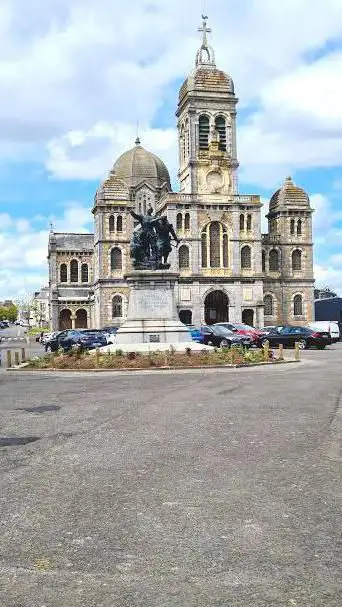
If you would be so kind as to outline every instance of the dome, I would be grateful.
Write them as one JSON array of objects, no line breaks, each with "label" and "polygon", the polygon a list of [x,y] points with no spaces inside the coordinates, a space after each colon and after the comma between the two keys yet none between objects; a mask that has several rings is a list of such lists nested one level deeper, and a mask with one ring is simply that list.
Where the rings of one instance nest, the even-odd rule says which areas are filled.
[{"label": "dome", "polygon": [[211,92],[216,94],[221,93],[225,95],[234,95],[234,84],[230,76],[223,71],[218,69],[214,66],[210,65],[204,66],[199,65],[193,72],[184,82],[180,89],[179,98],[180,102],[188,93],[195,92],[203,92],[207,94]]},{"label": "dome", "polygon": [[120,156],[115,163],[112,172],[129,187],[136,186],[141,182],[145,181],[157,188],[166,185],[169,190],[171,190],[170,177],[167,167],[159,157],[144,149],[140,144],[140,140],[137,138],[135,147],[127,151]]},{"label": "dome", "polygon": [[271,198],[269,208],[270,211],[278,210],[285,207],[310,207],[310,202],[309,197],[305,190],[295,185],[291,177],[287,177],[282,187],[275,192]]}]

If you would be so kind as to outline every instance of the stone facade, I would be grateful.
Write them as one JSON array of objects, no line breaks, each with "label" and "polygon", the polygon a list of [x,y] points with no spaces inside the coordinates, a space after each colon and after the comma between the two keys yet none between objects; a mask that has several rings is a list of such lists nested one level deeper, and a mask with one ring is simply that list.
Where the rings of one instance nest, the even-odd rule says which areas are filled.
[{"label": "stone facade", "polygon": [[160,159],[143,148],[138,139],[134,148],[126,152],[117,160],[105,181],[100,186],[94,198],[94,234],[58,234],[51,231],[49,242],[50,318],[52,329],[68,327],[121,325],[128,314],[129,288],[124,276],[132,270],[129,249],[131,236],[136,224],[129,212],[144,213],[150,205],[157,214],[166,214],[182,243],[170,254],[171,271],[180,274],[175,289],[180,319],[188,324],[199,324],[230,320],[259,326],[282,324],[303,324],[313,319],[313,279],[312,211],[308,195],[289,178],[270,200],[267,234],[261,234],[260,196],[239,194],[237,177],[238,165],[236,130],[236,108],[238,102],[231,77],[217,69],[213,50],[208,44],[206,23],[204,21],[202,46],[196,57],[196,67],[181,87],[177,109],[178,127],[180,192],[172,192],[168,170]]}]

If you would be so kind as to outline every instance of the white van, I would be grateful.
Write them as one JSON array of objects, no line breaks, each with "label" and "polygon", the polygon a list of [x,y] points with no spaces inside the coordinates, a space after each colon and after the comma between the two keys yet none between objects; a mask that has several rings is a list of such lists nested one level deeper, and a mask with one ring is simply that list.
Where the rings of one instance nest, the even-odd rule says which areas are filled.
[{"label": "white van", "polygon": [[330,333],[331,337],[333,343],[339,341],[340,337],[340,332],[338,323],[335,321],[316,321],[314,322],[308,323],[309,328],[319,331],[326,331]]}]

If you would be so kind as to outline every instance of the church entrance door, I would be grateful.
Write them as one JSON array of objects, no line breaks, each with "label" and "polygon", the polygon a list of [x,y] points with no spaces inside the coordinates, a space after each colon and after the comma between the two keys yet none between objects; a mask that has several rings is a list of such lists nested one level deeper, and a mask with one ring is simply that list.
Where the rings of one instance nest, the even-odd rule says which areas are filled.
[{"label": "church entrance door", "polygon": [[67,330],[72,328],[71,312],[69,309],[65,309],[60,312],[59,317],[59,330],[62,331]]},{"label": "church entrance door", "polygon": [[204,318],[205,316],[205,323],[208,325],[220,322],[229,322],[229,300],[226,294],[223,291],[217,290],[208,294],[206,298],[204,303],[205,311]]},{"label": "church entrance door", "polygon": [[80,329],[87,328],[87,311],[84,309],[78,309],[76,313],[75,329]]},{"label": "church entrance door", "polygon": [[242,312],[242,323],[243,323],[250,326],[254,326],[254,311],[251,309],[244,309]]}]

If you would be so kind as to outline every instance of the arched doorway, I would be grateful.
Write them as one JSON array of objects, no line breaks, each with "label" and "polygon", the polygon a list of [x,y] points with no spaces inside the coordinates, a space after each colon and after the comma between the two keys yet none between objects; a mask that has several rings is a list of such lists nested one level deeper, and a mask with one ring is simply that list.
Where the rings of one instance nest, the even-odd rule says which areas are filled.
[{"label": "arched doorway", "polygon": [[59,317],[59,330],[64,331],[62,330],[67,330],[72,328],[71,313],[70,309],[65,309],[60,312]]},{"label": "arched doorway", "polygon": [[250,326],[254,326],[254,311],[251,309],[244,309],[242,312],[242,323],[243,323]]},{"label": "arched doorway", "polygon": [[192,323],[192,311],[190,310],[181,310],[179,313],[179,318],[182,323],[186,325],[191,325]]},{"label": "arched doorway", "polygon": [[205,308],[205,323],[208,325],[220,322],[227,322],[229,319],[229,300],[226,294],[222,291],[217,290],[208,294],[205,300],[204,306]]},{"label": "arched doorway", "polygon": [[87,328],[87,311],[84,309],[79,309],[78,311],[77,309],[76,315],[75,328],[78,329]]}]

